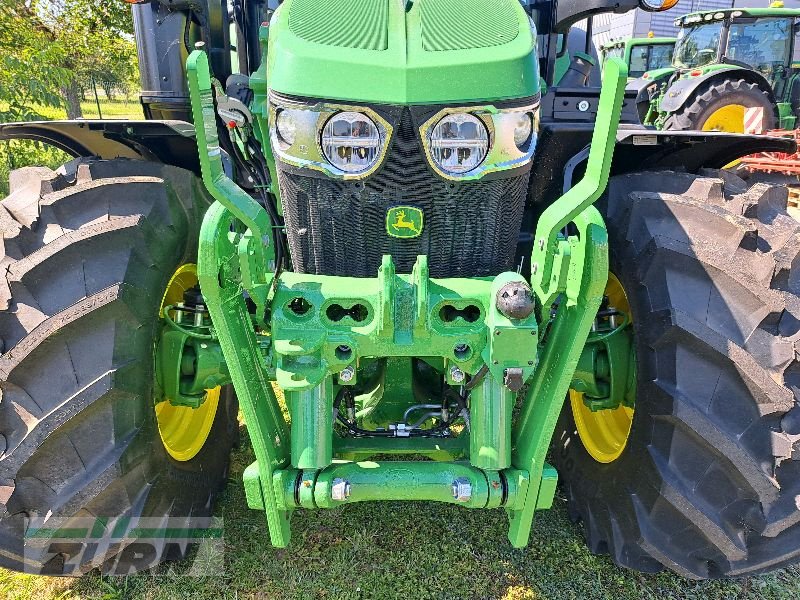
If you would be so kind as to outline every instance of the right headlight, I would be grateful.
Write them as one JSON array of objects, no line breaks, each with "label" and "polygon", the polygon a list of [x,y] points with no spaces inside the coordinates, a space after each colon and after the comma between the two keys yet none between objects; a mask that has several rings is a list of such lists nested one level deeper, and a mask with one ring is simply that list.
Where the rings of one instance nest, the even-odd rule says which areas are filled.
[{"label": "right headlight", "polygon": [[507,170],[525,166],[531,162],[537,141],[539,118],[539,105],[537,101],[530,105],[517,108],[473,107],[461,109],[451,108],[444,109],[426,122],[420,129],[430,164],[444,178],[456,180],[478,179],[489,173]]}]

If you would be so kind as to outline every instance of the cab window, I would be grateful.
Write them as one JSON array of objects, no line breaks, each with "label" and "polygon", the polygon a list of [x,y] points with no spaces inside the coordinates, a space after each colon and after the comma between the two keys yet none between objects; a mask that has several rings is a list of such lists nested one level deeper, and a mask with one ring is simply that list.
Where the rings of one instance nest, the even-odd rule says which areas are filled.
[{"label": "cab window", "polygon": [[648,70],[653,70],[671,67],[674,46],[670,44],[660,44],[651,47],[650,52],[648,66]]},{"label": "cab window", "polygon": [[629,76],[639,78],[648,70],[648,60],[650,47],[646,45],[640,45],[632,47],[630,57]]},{"label": "cab window", "polygon": [[731,24],[730,29],[726,57],[731,60],[749,65],[769,78],[777,72],[783,70],[788,64],[791,39],[792,35],[792,22],[788,19],[762,18],[742,21],[735,21]]}]

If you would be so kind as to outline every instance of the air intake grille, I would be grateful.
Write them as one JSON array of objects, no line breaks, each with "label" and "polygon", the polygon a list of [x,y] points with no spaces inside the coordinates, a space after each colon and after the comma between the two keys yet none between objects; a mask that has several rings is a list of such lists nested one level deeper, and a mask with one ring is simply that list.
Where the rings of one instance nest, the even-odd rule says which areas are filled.
[{"label": "air intake grille", "polygon": [[[431,277],[466,277],[494,275],[512,268],[521,224],[528,179],[526,174],[488,181],[453,183],[441,179],[429,169],[410,111],[405,109],[398,124],[384,166],[364,183],[347,183],[316,176],[298,175],[279,163],[278,170],[284,214],[294,270],[307,273],[344,276],[375,277],[383,254],[392,254],[399,273],[409,273],[418,255],[428,255]],[[386,216],[388,208],[399,205],[418,207],[424,214],[424,227],[421,237],[409,239],[393,238],[386,233]]]},{"label": "air intake grille", "polygon": [[380,51],[388,49],[388,32],[389,0],[294,0],[291,5],[291,10],[288,21],[290,30],[299,37],[311,42],[327,45],[366,50]]},{"label": "air intake grille", "polygon": [[440,51],[482,48],[504,45],[514,40],[519,34],[520,25],[517,8],[511,2],[498,2],[494,0],[423,0],[421,7],[421,30],[423,46],[426,51]]}]

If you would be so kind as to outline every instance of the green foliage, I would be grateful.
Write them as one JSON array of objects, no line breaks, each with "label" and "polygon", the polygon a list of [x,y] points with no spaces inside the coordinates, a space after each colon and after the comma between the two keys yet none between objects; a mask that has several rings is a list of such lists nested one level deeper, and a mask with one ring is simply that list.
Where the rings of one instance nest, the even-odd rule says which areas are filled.
[{"label": "green foliage", "polygon": [[36,142],[25,140],[14,140],[10,141],[0,141],[0,198],[7,196],[9,192],[9,173],[18,168],[32,165],[49,167],[54,170],[71,159],[69,155],[51,146]]},{"label": "green foliage", "polygon": [[24,3],[18,3],[11,0],[0,0],[0,95],[0,122],[42,118],[34,106],[57,106],[61,104],[60,84],[69,76],[62,64],[60,47],[51,43],[51,38],[46,30],[41,27]]},{"label": "green foliage", "polygon": [[82,116],[80,105],[81,90],[89,90],[95,81],[111,99],[116,90],[128,95],[137,78],[136,53],[129,5],[119,1],[99,2],[92,0],[31,0],[24,2],[0,0],[0,121],[25,120],[41,118],[35,107],[65,106],[69,119]]}]

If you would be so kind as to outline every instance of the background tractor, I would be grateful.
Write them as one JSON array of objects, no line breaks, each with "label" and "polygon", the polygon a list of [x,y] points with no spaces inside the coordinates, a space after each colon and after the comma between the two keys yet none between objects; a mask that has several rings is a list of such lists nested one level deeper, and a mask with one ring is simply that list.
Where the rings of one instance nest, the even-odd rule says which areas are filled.
[{"label": "background tractor", "polygon": [[[601,87],[592,86],[592,59],[569,51],[571,26],[602,12],[670,8],[675,0],[565,0],[522,4],[517,0],[284,0],[277,9],[260,0],[151,0],[133,5],[147,121],[70,121],[0,125],[0,137],[33,139],[55,145],[77,158],[56,172],[31,166],[11,174],[11,195],[0,204],[3,239],[0,288],[0,565],[43,573],[132,572],[187,553],[184,546],[164,541],[144,553],[136,544],[144,523],[197,525],[224,485],[240,407],[256,459],[243,473],[248,505],[266,516],[264,536],[276,547],[290,546],[292,513],[383,501],[430,501],[506,513],[510,546],[526,547],[536,511],[552,506],[557,479],[594,552],[607,552],[621,566],[648,572],[670,569],[692,578],[738,576],[776,568],[800,558],[800,462],[795,445],[800,437],[800,225],[787,215],[787,190],[745,183],[717,169],[746,154],[795,151],[793,140],[696,132],[660,132],[640,126],[623,61],[607,59]],[[98,544],[69,540],[80,531],[100,532]]]},{"label": "background tractor", "polygon": [[619,40],[600,46],[600,54],[603,65],[608,58],[615,57],[621,59],[628,67],[628,81],[642,77],[646,72],[668,68],[672,65],[672,59],[676,38],[670,38],[652,37],[652,31],[650,36],[646,38],[632,38],[625,40]]},{"label": "background tractor", "polygon": [[794,129],[800,113],[800,66],[797,62],[800,10],[782,8],[782,3],[774,3],[771,8],[759,9],[740,8],[693,13],[677,19],[675,25],[681,28],[671,67],[650,71],[630,87],[638,92],[638,103],[643,120],[647,124],[670,130],[712,130],[736,133],[765,131],[773,129]]}]

